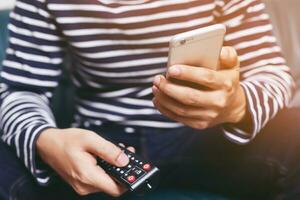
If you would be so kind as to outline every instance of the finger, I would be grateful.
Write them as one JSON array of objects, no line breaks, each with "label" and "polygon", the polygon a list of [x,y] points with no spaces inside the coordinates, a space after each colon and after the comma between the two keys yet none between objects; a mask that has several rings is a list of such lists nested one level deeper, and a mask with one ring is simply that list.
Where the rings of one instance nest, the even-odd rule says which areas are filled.
[{"label": "finger", "polygon": [[119,146],[123,147],[124,149],[125,147],[125,145],[123,143],[119,143]]},{"label": "finger", "polygon": [[[82,173],[81,174],[79,170],[80,177],[79,175],[76,175],[77,179],[78,177],[79,179],[74,180],[74,178],[69,176],[66,176],[66,174],[59,174],[63,179],[65,181],[72,187],[77,194],[81,195],[81,196],[90,194],[98,192],[102,192],[100,189],[95,187],[91,185],[89,181],[86,181],[85,181],[86,183],[84,183],[85,182],[81,180],[84,179]],[[86,166],[82,167],[81,167],[83,171],[86,171]],[[75,173],[78,174],[78,173],[79,172]]]},{"label": "finger", "polygon": [[228,69],[239,68],[239,62],[238,55],[235,49],[231,47],[223,47],[221,51],[220,60],[220,69]]},{"label": "finger", "polygon": [[[135,153],[135,148],[131,146],[127,147],[127,151],[128,150],[132,152]],[[123,143],[119,143],[119,147],[120,146],[124,148],[126,147]]]},{"label": "finger", "polygon": [[128,149],[128,150],[134,153],[135,153],[135,148],[131,146],[130,146],[126,148]]},{"label": "finger", "polygon": [[102,192],[102,191],[98,189],[100,188],[96,188],[92,186],[86,184],[78,183],[80,184],[72,185],[72,187],[75,191],[75,192],[81,196],[83,196],[95,193]]},{"label": "finger", "polygon": [[223,84],[223,76],[220,75],[217,71],[206,68],[184,65],[176,65],[172,66],[168,69],[167,76],[175,79],[180,80],[191,82],[196,84],[200,86],[204,86],[208,87],[212,89],[218,89],[222,88]]},{"label": "finger", "polygon": [[90,152],[100,157],[111,164],[121,167],[125,166],[129,163],[129,159],[125,153],[118,147],[112,143],[92,132],[91,131],[89,135],[86,139],[86,149]]},{"label": "finger", "polygon": [[219,90],[215,91],[203,91],[192,88],[185,86],[175,84],[172,82],[166,79],[162,76],[160,76],[155,78],[155,86],[157,87],[153,87],[153,90],[158,89],[159,91],[185,105],[208,108],[213,107],[219,107],[219,104],[222,103],[222,99],[224,98],[224,92]]},{"label": "finger", "polygon": [[154,99],[153,102],[155,106],[162,114],[171,119],[175,121],[179,122],[188,126],[196,129],[200,129],[200,130],[208,128],[210,126],[210,122],[206,121],[191,119],[192,118],[183,117],[179,116],[165,108],[165,107]]},{"label": "finger", "polygon": [[165,108],[179,116],[192,118],[197,119],[207,120],[211,120],[215,119],[218,115],[218,113],[214,110],[210,110],[202,108],[190,106],[185,105],[165,95],[157,90],[154,94],[156,101],[160,102]]},{"label": "finger", "polygon": [[117,197],[124,193],[126,190],[125,188],[121,186],[117,183],[100,167],[96,165],[92,166],[91,166],[84,170],[88,170],[88,174],[86,176],[88,177],[89,181],[93,187],[97,188],[105,193],[110,195],[114,197]]}]

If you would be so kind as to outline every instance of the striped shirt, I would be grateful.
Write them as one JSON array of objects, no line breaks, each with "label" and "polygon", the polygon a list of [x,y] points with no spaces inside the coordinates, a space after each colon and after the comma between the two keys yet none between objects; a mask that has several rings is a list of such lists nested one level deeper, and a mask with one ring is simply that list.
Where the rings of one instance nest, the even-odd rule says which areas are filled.
[{"label": "striped shirt", "polygon": [[153,106],[151,88],[154,75],[165,73],[168,53],[168,40],[175,34],[218,23],[226,24],[227,32],[224,45],[233,47],[237,50],[241,64],[241,84],[247,97],[248,111],[252,118],[251,132],[247,133],[239,128],[239,124],[222,125],[222,130],[228,139],[241,144],[248,143],[266,124],[281,109],[289,104],[292,94],[293,81],[290,75],[289,70],[273,35],[269,17],[264,11],[264,4],[257,0],[86,0],[17,0],[15,9],[10,16],[11,20],[9,26],[10,36],[6,59],[3,63],[3,70],[1,74],[1,128],[3,132],[2,139],[15,150],[17,155],[36,178],[40,184],[47,184],[49,180],[48,171],[38,161],[35,154],[35,141],[43,129],[56,126],[49,104],[53,91],[57,86],[62,73],[62,63],[67,52],[71,57],[70,73],[76,89],[76,124],[86,122],[98,125],[108,121],[129,127],[140,126],[144,127],[175,128],[183,125],[161,115]]}]

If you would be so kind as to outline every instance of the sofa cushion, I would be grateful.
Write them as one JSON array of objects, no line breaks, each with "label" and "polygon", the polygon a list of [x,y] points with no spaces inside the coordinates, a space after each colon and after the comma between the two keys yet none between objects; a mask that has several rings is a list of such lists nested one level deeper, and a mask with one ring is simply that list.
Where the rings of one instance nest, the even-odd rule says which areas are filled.
[{"label": "sofa cushion", "polygon": [[[9,18],[9,11],[0,11],[0,64],[4,58],[5,54],[5,50],[7,45],[7,36],[8,32],[7,29],[7,25]],[[1,68],[1,63],[0,66]]]}]

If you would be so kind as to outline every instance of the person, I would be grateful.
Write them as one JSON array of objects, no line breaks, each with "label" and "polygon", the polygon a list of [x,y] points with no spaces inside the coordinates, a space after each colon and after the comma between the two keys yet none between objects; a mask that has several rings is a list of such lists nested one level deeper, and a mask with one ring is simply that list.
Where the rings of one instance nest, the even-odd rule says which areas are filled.
[{"label": "person", "polygon": [[[32,199],[41,194],[44,199],[57,194],[56,199],[69,195],[66,199],[87,198],[76,195],[88,196],[107,194],[114,197],[120,196],[127,191],[98,166],[95,157],[99,157],[117,166],[125,166],[128,162],[128,158],[116,144],[120,142],[128,146],[133,146],[139,154],[152,161],[162,169],[162,182],[160,188],[184,188],[196,191],[211,191],[228,195],[264,195],[273,189],[274,178],[269,167],[270,159],[255,159],[252,149],[261,149],[254,145],[260,136],[260,132],[277,113],[289,104],[293,93],[293,81],[288,68],[274,37],[268,15],[264,11],[264,4],[258,0],[100,0],[96,1],[60,0],[17,0],[13,11],[10,16],[10,34],[9,45],[1,74],[1,121],[2,139],[10,148],[5,155],[12,159],[8,172],[1,183],[3,198]],[[220,58],[220,70],[216,71],[198,66],[175,65],[167,69],[168,41],[175,34],[222,22],[228,28]],[[49,105],[62,73],[62,66],[66,53],[71,57],[69,74],[76,89],[76,110],[72,128],[64,129],[58,128]],[[10,154],[14,154],[20,159],[31,174],[31,179],[18,179],[25,169]],[[172,82],[171,78],[191,82],[200,87],[192,87]],[[74,190],[60,189],[66,188],[65,182]],[[254,151],[256,156],[264,154]]]}]

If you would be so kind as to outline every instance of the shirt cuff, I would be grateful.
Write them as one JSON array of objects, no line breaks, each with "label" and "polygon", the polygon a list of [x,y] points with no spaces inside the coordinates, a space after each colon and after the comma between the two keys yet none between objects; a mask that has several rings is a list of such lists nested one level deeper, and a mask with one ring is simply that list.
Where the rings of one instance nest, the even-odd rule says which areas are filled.
[{"label": "shirt cuff", "polygon": [[257,112],[255,108],[254,104],[257,103],[255,95],[256,91],[252,91],[253,88],[247,86],[247,83],[242,82],[241,85],[245,93],[246,97],[247,104],[246,117],[241,122],[233,124],[225,124],[222,126],[222,130],[225,136],[226,137],[231,141],[238,144],[246,144],[252,141],[260,130],[258,127],[261,127],[258,122],[257,117]]},{"label": "shirt cuff", "polygon": [[[27,156],[25,156],[26,154],[26,150],[24,153],[24,160],[25,164],[38,183],[38,184],[42,186],[46,186],[49,185],[51,178],[54,174],[53,170],[45,163],[42,160],[37,154],[36,143],[39,136],[45,129],[54,128],[56,128],[48,124],[35,124],[27,129],[26,132],[30,130],[31,134],[30,133],[27,140],[26,137],[24,141],[29,143],[30,144],[27,143],[28,151]],[[24,144],[24,147],[26,147],[26,144]]]}]

